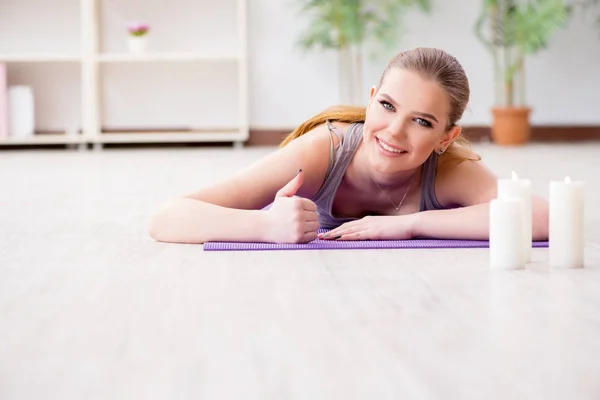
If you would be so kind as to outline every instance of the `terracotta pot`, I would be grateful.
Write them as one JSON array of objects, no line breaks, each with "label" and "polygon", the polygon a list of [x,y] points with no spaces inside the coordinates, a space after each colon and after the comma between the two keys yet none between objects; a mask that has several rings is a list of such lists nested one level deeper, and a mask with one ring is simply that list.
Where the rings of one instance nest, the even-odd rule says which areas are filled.
[{"label": "terracotta pot", "polygon": [[529,116],[531,112],[531,108],[527,107],[495,107],[491,109],[494,119],[492,130],[492,139],[496,144],[503,145],[521,145],[527,143],[530,137],[530,131]]}]

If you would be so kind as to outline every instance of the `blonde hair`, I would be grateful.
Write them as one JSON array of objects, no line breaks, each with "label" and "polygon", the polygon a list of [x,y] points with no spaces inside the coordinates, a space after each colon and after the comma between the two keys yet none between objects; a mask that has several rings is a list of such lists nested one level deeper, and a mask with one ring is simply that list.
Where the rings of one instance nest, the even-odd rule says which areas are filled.
[{"label": "blonde hair", "polygon": [[[447,130],[455,127],[458,121],[462,116],[469,100],[470,92],[468,80],[462,67],[454,57],[440,49],[422,48],[418,48],[398,54],[390,61],[383,73],[379,83],[380,88],[389,70],[393,68],[400,68],[410,70],[418,73],[425,78],[436,82],[442,86],[448,95],[450,104],[449,120]],[[344,106],[335,106],[327,109],[309,119],[300,125],[283,140],[280,147],[284,147],[295,139],[329,120],[350,123],[365,123],[366,107]],[[481,158],[470,150],[470,143],[461,132],[448,147],[442,157],[447,160],[452,159],[460,161],[469,160],[477,161]]]}]

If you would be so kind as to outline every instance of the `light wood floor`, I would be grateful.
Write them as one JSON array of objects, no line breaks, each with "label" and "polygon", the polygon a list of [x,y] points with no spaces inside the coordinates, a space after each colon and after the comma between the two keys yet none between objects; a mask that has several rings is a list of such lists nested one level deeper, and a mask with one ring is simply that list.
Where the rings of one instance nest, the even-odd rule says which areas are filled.
[{"label": "light wood floor", "polygon": [[506,150],[486,145],[476,146],[493,170],[506,177],[512,169],[534,181],[534,192],[548,196],[548,181],[566,176],[587,181],[586,268],[577,270],[549,270],[546,249],[536,249],[527,270],[512,272],[489,271],[487,249],[256,252],[204,253],[201,246],[155,243],[146,233],[149,214],[166,200],[229,174],[273,149],[107,149],[100,153],[57,150],[0,152],[0,399],[558,399],[599,399],[600,395],[600,194],[599,143],[564,146],[538,145]]}]

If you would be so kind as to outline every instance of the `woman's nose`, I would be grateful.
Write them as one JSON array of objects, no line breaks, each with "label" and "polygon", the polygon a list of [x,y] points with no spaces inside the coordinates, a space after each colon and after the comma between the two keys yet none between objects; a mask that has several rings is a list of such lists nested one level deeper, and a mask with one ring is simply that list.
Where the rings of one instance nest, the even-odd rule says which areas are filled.
[{"label": "woman's nose", "polygon": [[396,119],[390,126],[390,133],[395,137],[405,137],[407,133],[408,123],[405,119]]}]

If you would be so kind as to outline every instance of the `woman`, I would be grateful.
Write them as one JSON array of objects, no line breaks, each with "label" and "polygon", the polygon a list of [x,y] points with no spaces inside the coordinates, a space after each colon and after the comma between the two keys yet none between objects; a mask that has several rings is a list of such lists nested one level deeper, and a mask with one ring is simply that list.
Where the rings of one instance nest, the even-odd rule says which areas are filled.
[{"label": "woman", "polygon": [[[308,242],[317,238],[319,227],[333,229],[319,238],[335,240],[409,239],[415,237],[428,237],[458,239],[488,239],[488,204],[496,195],[497,179],[467,147],[458,123],[468,102],[470,92],[468,80],[463,69],[456,59],[440,49],[418,48],[397,55],[388,64],[377,87],[371,88],[368,108],[340,107],[328,109],[301,125],[283,141],[281,148],[231,178],[172,201],[153,216],[149,234],[158,241],[186,243],[202,243],[206,241],[252,241],[286,243]],[[533,197],[533,238],[540,241],[548,237],[548,206],[542,198]],[[262,209],[272,203],[268,211]]]}]

